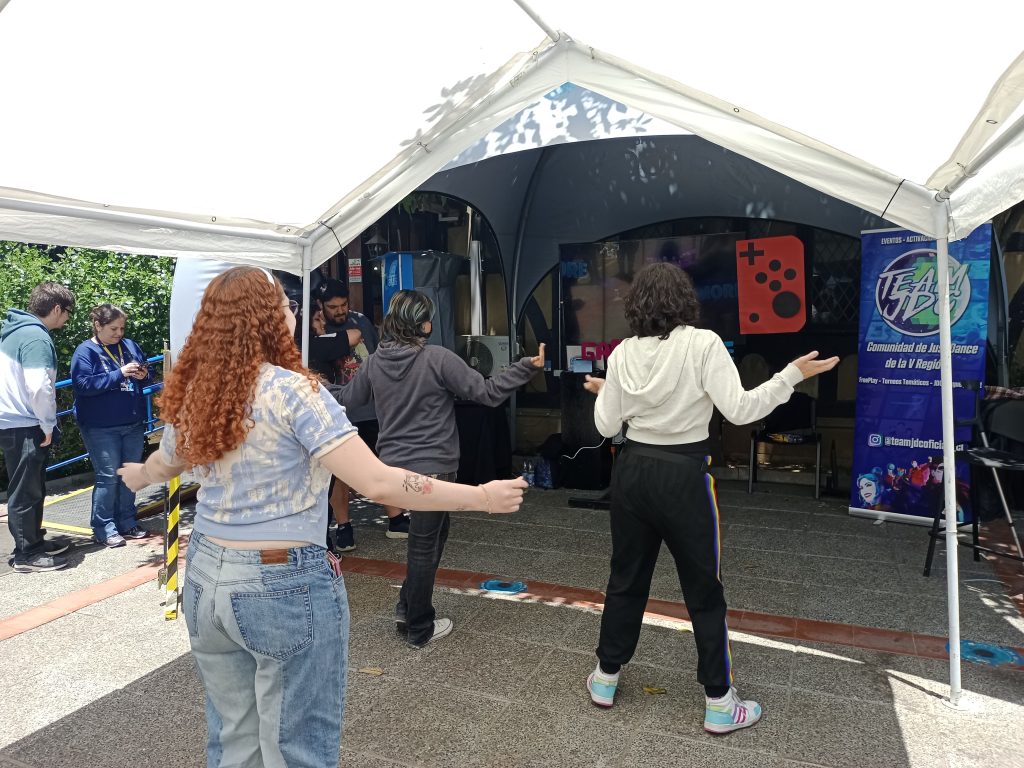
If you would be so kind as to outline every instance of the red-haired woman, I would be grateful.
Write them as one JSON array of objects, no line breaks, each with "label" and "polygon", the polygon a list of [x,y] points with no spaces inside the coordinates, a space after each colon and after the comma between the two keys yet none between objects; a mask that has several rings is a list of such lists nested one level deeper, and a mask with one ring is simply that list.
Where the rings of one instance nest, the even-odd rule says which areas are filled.
[{"label": "red-haired woman", "polygon": [[143,464],[126,464],[119,472],[133,490],[167,479],[194,465],[202,478],[184,582],[183,605],[192,648],[207,693],[208,765],[338,766],[346,673],[349,608],[337,559],[324,548],[328,482],[331,473],[369,497],[407,508],[427,510],[466,509],[513,513],[521,504],[523,481],[499,481],[475,487],[447,483],[382,464],[358,437],[343,410],[302,364],[294,342],[295,310],[270,272],[255,267],[236,267],[216,277],[207,288],[191,333],[167,380],[160,404],[166,427],[159,449]]}]

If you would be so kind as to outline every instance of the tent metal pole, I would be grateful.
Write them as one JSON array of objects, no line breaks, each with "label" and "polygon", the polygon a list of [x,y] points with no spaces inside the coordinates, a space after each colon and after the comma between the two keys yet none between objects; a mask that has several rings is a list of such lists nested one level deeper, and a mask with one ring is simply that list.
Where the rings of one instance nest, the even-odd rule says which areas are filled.
[{"label": "tent metal pole", "polygon": [[540,17],[524,0],[513,0],[545,33],[553,42],[557,42],[560,38],[560,33],[545,22]]},{"label": "tent metal pole", "polygon": [[0,210],[13,210],[50,215],[98,221],[106,221],[136,226],[150,226],[230,236],[270,242],[283,242],[302,245],[308,241],[307,237],[300,235],[292,235],[266,231],[255,231],[242,228],[120,211],[8,198],[0,196]]},{"label": "tent metal pole", "polygon": [[302,270],[301,274],[302,288],[302,304],[300,318],[302,324],[301,333],[301,358],[304,366],[308,366],[309,354],[311,309],[310,304],[310,280],[311,266],[312,244],[308,243],[303,246],[302,255]]},{"label": "tent metal pole", "polygon": [[961,168],[959,175],[934,196],[937,202],[947,201],[955,191],[970,178],[977,174],[989,161],[1002,152],[1002,150],[1021,135],[1024,131],[1024,116],[1022,116],[980,152],[973,161]]},{"label": "tent metal pole", "polygon": [[959,707],[961,694],[961,678],[958,555],[955,444],[951,341],[948,237],[937,239],[936,267],[938,272],[938,308],[940,343],[940,369],[943,451],[946,555],[947,561],[947,597],[949,644],[949,706]]},{"label": "tent metal pole", "polygon": [[[512,278],[510,312],[510,348],[512,360],[516,359],[516,355],[522,353],[516,351],[515,347],[518,338],[517,331],[518,322],[520,317],[518,285],[520,264],[527,223],[537,185],[537,181],[548,154],[548,147],[540,149],[540,155],[529,180],[520,212],[514,250],[512,256]],[[516,442],[517,404],[516,392],[510,396],[510,438],[514,449]]]}]

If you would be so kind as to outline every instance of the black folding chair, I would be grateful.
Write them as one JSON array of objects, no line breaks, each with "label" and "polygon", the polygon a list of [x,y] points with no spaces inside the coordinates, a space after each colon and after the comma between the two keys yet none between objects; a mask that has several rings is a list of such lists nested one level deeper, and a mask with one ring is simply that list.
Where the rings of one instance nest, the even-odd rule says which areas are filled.
[{"label": "black folding chair", "polygon": [[[974,417],[968,420],[957,420],[957,426],[973,425],[976,436],[976,444],[969,448],[956,452],[956,458],[990,469],[994,484],[1017,554],[979,546],[979,510],[973,510],[972,540],[970,544],[959,542],[974,549],[974,560],[979,560],[982,552],[1024,562],[1024,551],[1021,546],[1016,527],[998,471],[1024,471],[1024,455],[993,447],[991,443],[992,438],[1024,443],[1024,401],[1007,399],[981,400],[981,389],[978,381],[963,381],[960,385],[965,389],[977,392]],[[940,507],[936,511],[931,530],[929,546],[923,575],[929,576],[937,540],[945,535],[939,530],[944,517],[944,510]]]}]

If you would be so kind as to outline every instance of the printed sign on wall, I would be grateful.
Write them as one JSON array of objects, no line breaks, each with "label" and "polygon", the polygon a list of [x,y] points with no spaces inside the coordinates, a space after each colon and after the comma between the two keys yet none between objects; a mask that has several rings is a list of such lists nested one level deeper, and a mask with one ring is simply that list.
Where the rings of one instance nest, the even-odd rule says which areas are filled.
[{"label": "printed sign on wall", "polygon": [[[935,241],[906,230],[862,232],[862,269],[855,437],[850,512],[869,510],[915,518],[930,517],[943,508],[943,456],[939,362],[938,299]],[[983,380],[988,316],[991,225],[980,226],[968,238],[950,244],[950,285],[955,419],[972,417],[976,393],[956,386],[961,380]],[[968,491],[969,467],[957,466],[958,519],[969,519]],[[970,441],[970,427],[958,427],[955,433],[957,450]]]}]

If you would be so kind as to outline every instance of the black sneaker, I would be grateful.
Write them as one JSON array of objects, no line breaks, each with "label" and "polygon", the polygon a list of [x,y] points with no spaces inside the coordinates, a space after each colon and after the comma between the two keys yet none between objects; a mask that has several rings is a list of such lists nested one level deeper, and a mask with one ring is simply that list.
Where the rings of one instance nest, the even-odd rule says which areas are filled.
[{"label": "black sneaker", "polygon": [[388,528],[386,532],[386,537],[393,539],[408,539],[409,534],[410,518],[409,514],[404,512],[394,517],[389,519]]},{"label": "black sneaker", "polygon": [[15,560],[13,567],[14,571],[24,573],[54,571],[59,570],[67,566],[68,562],[66,558],[45,553],[40,553],[22,560]]},{"label": "black sneaker", "polygon": [[334,532],[333,545],[333,551],[336,553],[341,553],[353,551],[356,547],[354,540],[354,533],[352,523],[340,524]]},{"label": "black sneaker", "polygon": [[70,549],[70,544],[66,542],[46,541],[44,544],[44,552],[49,555],[57,555],[65,553]]},{"label": "black sneaker", "polygon": [[151,534],[150,532],[137,526],[121,534],[122,537],[126,539],[140,540],[148,538]]}]

